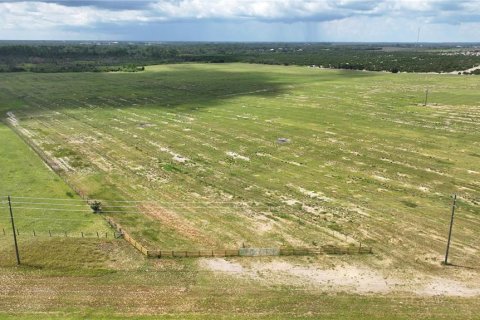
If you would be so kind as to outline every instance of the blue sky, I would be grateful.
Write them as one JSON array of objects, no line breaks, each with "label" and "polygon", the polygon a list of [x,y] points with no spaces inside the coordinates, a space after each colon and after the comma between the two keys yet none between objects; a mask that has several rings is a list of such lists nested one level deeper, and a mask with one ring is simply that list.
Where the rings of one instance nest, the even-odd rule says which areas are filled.
[{"label": "blue sky", "polygon": [[420,27],[420,42],[480,42],[480,0],[292,0],[131,0],[125,1],[101,0],[58,0],[16,1],[0,0],[0,40],[128,40],[151,41],[346,41],[415,42]]}]

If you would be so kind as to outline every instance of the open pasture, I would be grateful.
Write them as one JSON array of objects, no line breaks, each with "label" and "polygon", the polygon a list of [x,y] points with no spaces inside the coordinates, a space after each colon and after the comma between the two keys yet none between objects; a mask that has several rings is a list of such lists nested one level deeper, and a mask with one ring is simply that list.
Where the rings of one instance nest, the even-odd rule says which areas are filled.
[{"label": "open pasture", "polygon": [[[451,259],[462,264],[478,264],[478,229],[480,225],[480,133],[479,78],[452,75],[400,74],[322,70],[302,67],[280,67],[238,64],[205,65],[185,64],[149,67],[143,73],[19,74],[0,75],[1,110],[5,118],[55,161],[61,174],[91,198],[106,199],[105,211],[147,246],[165,249],[186,249],[297,246],[313,246],[328,243],[368,243],[391,264],[400,261],[419,261],[427,266],[439,263],[445,247],[452,192],[460,196]],[[425,88],[429,89],[428,105],[423,107]]]},{"label": "open pasture", "polygon": [[[48,169],[42,161],[18,136],[2,123],[0,123],[0,166],[1,170],[0,199],[0,268],[16,264],[12,235],[12,231],[6,195],[12,195],[12,201],[20,253],[22,263],[35,266],[44,262],[46,265],[57,266],[77,264],[84,264],[90,266],[95,263],[95,246],[105,243],[104,236],[106,232],[110,234],[109,241],[113,238],[112,231],[102,217],[88,213],[88,208],[74,192],[62,180],[58,175]],[[66,201],[50,201],[54,205],[43,205],[48,201],[43,197],[55,197]],[[75,211],[61,210],[70,207],[63,206],[65,202],[75,204]],[[87,238],[96,238],[97,232],[103,238],[80,240],[82,233]],[[67,262],[66,256],[73,260]],[[85,255],[94,256],[85,259]],[[23,195],[27,198],[18,198]],[[28,207],[36,209],[24,209]]]}]

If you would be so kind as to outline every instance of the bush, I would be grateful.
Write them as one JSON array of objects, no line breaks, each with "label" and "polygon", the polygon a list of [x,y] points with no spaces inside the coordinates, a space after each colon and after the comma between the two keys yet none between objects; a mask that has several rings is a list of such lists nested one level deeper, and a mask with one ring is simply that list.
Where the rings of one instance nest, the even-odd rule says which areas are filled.
[{"label": "bush", "polygon": [[102,205],[100,201],[94,200],[90,201],[88,203],[94,214],[95,213],[101,213],[102,209]]}]

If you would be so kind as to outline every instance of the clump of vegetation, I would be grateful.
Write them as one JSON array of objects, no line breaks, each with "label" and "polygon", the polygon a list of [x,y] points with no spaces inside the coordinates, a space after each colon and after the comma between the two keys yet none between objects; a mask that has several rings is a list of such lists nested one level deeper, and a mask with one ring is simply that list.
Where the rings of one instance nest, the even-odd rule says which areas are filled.
[{"label": "clump of vegetation", "polygon": [[343,231],[342,230],[342,227],[335,222],[331,222],[329,223],[328,223],[327,227],[332,230],[339,232]]},{"label": "clump of vegetation", "polygon": [[162,166],[162,167],[165,171],[170,172],[176,172],[181,173],[182,171],[178,166],[174,166],[176,165],[169,163],[167,163]]},{"label": "clump of vegetation", "polygon": [[96,200],[89,200],[88,203],[93,212],[93,213],[97,214],[102,212],[102,203],[100,201]]},{"label": "clump of vegetation", "polygon": [[402,200],[401,202],[406,206],[411,208],[415,208],[419,206],[417,204],[407,200]]}]

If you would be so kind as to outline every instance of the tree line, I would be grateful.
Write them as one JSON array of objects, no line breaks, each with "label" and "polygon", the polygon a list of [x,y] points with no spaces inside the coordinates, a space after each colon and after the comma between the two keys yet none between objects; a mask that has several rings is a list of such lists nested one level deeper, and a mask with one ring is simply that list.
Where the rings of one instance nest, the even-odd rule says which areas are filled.
[{"label": "tree line", "polygon": [[454,45],[376,44],[297,43],[92,43],[56,43],[0,42],[0,72],[97,72],[114,71],[133,72],[142,71],[145,65],[190,62],[220,63],[231,62],[239,62],[282,65],[305,65],[344,69],[398,72],[449,72],[468,69],[480,65],[480,47],[473,45],[459,47]]}]

